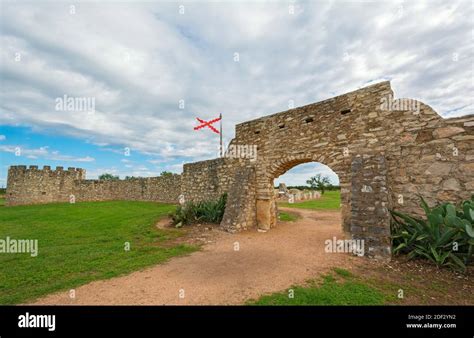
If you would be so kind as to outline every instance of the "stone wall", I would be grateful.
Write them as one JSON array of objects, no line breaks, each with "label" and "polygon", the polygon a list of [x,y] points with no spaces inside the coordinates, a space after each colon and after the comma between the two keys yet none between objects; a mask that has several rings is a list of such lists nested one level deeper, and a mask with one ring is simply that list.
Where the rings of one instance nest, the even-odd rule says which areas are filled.
[{"label": "stone wall", "polygon": [[394,132],[398,133],[399,137],[387,145],[386,155],[388,163],[388,185],[395,209],[417,214],[424,214],[419,205],[419,199],[418,195],[422,195],[430,205],[443,201],[458,202],[462,199],[468,199],[474,192],[474,116],[442,120],[429,106],[422,105],[422,114],[417,121],[411,116],[405,113],[401,123],[395,124]]},{"label": "stone wall", "polygon": [[[259,228],[268,229],[275,224],[275,200],[273,192],[273,180],[298,164],[315,161],[326,164],[340,177],[343,229],[348,235],[352,235],[351,226],[354,215],[351,205],[352,180],[352,163],[355,158],[369,154],[378,154],[385,157],[386,182],[389,200],[393,201],[392,207],[407,212],[421,213],[417,194],[422,194],[431,203],[447,201],[457,202],[470,197],[474,190],[474,115],[458,118],[444,119],[428,106],[419,101],[408,99],[393,99],[393,93],[389,82],[384,82],[316,103],[242,123],[236,126],[236,136],[232,144],[257,145],[256,184],[257,223]],[[368,200],[365,205],[373,208],[375,202]],[[386,239],[380,239],[380,246],[384,247]],[[367,238],[372,238],[365,227]],[[388,227],[384,221],[383,226]]]},{"label": "stone wall", "polygon": [[216,200],[224,193],[229,191],[231,186],[235,183],[235,176],[237,171],[246,166],[248,162],[244,159],[224,158],[215,159],[186,164],[184,164],[182,178],[182,192],[186,201],[192,200],[195,201]]},{"label": "stone wall", "polygon": [[74,192],[77,201],[123,200],[158,201],[168,203],[178,203],[178,199],[181,192],[181,175],[172,175],[172,176],[141,178],[135,178],[124,180],[83,180],[75,183]]},{"label": "stone wall", "polygon": [[226,231],[233,232],[250,228],[256,226],[255,183],[255,163],[248,159],[240,158],[230,158],[224,157],[211,160],[185,164],[183,168],[182,181],[182,193],[185,201],[195,201],[195,202],[218,199],[222,194],[227,193],[227,204],[224,216],[221,225]]},{"label": "stone wall", "polygon": [[[256,168],[257,202],[264,210],[256,212],[263,217],[259,221],[259,227],[267,228],[273,225],[273,217],[268,214],[273,202],[273,180],[298,164],[314,161],[328,165],[339,177],[341,188],[343,223],[344,230],[350,234],[351,214],[351,165],[354,157],[370,153],[378,153],[385,156],[387,164],[387,185],[391,199],[395,200],[394,207],[409,212],[420,212],[417,194],[422,193],[431,201],[458,201],[471,195],[474,189],[474,116],[444,120],[430,107],[416,100],[408,100],[419,109],[404,109],[403,103],[406,99],[393,99],[393,92],[388,81],[316,103],[267,116],[237,125],[234,144],[256,144],[258,159]],[[390,107],[382,106],[388,99],[393,101]]]},{"label": "stone wall", "polygon": [[73,192],[76,180],[81,180],[85,178],[85,171],[81,169],[71,168],[64,170],[63,167],[57,167],[52,171],[50,166],[46,166],[40,171],[37,166],[32,166],[28,167],[20,165],[21,166],[11,166],[8,171],[6,198],[6,206],[29,204],[33,204],[57,202],[67,202]]},{"label": "stone wall", "polygon": [[226,230],[232,232],[256,227],[256,206],[255,201],[256,197],[255,180],[255,165],[248,161],[243,167],[235,172],[233,185],[229,187],[226,208],[221,225]]},{"label": "stone wall", "polygon": [[[157,201],[171,203],[178,203],[180,194],[184,196],[184,201],[196,201],[217,200],[222,194],[229,191],[236,181],[248,187],[250,183],[245,183],[236,173],[247,166],[253,166],[250,162],[244,159],[218,158],[217,159],[185,164],[182,175],[174,175],[161,177],[135,178],[124,180],[85,180],[86,171],[82,169],[70,168],[64,171],[61,166],[52,171],[48,165],[41,170],[36,166],[10,166],[8,174],[6,202],[7,206],[59,202],[69,202],[72,195],[76,202],[87,201],[126,200]],[[240,187],[233,190],[239,191]]]},{"label": "stone wall", "polygon": [[41,170],[36,166],[13,166],[9,168],[7,183],[6,206],[29,204],[38,204],[56,202],[68,202],[72,199],[77,202],[86,201],[121,200],[137,200],[176,203],[181,192],[181,175],[175,175],[162,177],[138,178],[127,180],[85,180],[85,170],[76,168],[70,168],[63,170],[61,166],[52,171],[48,165]]},{"label": "stone wall", "polygon": [[[446,201],[458,202],[474,193],[474,115],[444,120],[426,104],[412,99],[395,99],[389,82],[383,82],[323,101],[242,123],[236,126],[236,135],[230,145],[247,149],[257,149],[256,158],[248,159],[221,158],[184,165],[183,174],[167,178],[145,178],[127,181],[107,182],[84,180],[85,171],[72,168],[68,171],[19,167],[10,167],[7,186],[7,205],[68,201],[69,194],[76,194],[76,200],[130,199],[176,202],[180,194],[188,201],[214,200],[227,191],[229,196],[222,226],[230,232],[257,225],[261,229],[269,229],[277,223],[273,180],[298,164],[315,161],[326,164],[340,177],[343,229],[347,235],[366,239],[375,255],[388,255],[387,245],[389,230],[387,215],[372,214],[389,207],[407,212],[420,213],[418,194],[423,195],[430,204]],[[373,196],[361,191],[361,186],[372,186]],[[386,199],[388,204],[381,208],[381,203]]]},{"label": "stone wall", "polygon": [[350,231],[354,239],[362,239],[366,242],[364,246],[367,255],[378,258],[390,256],[391,252],[390,231],[390,217],[389,210],[392,207],[387,186],[387,177],[386,160],[384,156],[379,154],[366,154],[362,156],[357,156],[353,159],[351,167],[351,177],[352,181],[351,190],[351,216]]}]

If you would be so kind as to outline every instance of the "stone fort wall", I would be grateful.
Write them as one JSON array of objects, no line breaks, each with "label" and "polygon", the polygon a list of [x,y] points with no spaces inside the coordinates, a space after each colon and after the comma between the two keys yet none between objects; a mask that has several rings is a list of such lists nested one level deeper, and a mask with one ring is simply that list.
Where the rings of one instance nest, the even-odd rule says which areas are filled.
[{"label": "stone fort wall", "polygon": [[347,220],[351,212],[350,203],[351,197],[352,173],[351,166],[354,158],[368,154],[382,154],[386,159],[387,186],[394,208],[403,209],[408,212],[420,212],[418,194],[425,196],[428,202],[457,201],[467,198],[474,192],[474,115],[457,118],[444,119],[426,104],[416,101],[419,106],[419,111],[395,109],[384,110],[382,106],[383,99],[394,95],[389,82],[381,83],[323,101],[239,124],[236,127],[236,136],[233,142],[240,144],[256,144],[258,149],[257,182],[258,199],[270,199],[273,192],[273,180],[298,164],[315,161],[328,165],[340,178],[343,206]]},{"label": "stone fort wall", "polygon": [[273,180],[298,164],[315,161],[328,165],[340,178],[343,228],[349,236],[366,239],[375,256],[387,256],[390,251],[389,209],[397,209],[405,212],[421,214],[418,195],[425,197],[429,204],[446,201],[457,202],[474,194],[474,115],[458,118],[444,119],[425,103],[409,99],[395,99],[389,82],[383,82],[323,101],[242,123],[236,126],[236,135],[231,144],[237,146],[256,146],[257,160],[222,158],[186,164],[181,175],[114,181],[85,180],[85,171],[81,169],[57,169],[17,166],[11,167],[8,174],[6,204],[13,205],[68,201],[71,194],[75,195],[76,201],[88,201],[118,199],[145,200],[177,203],[180,195],[186,200],[198,201],[216,199],[224,192],[228,192],[228,203],[221,225],[230,232],[256,226],[265,231],[276,224],[276,206],[273,190]]},{"label": "stone fort wall", "polygon": [[225,213],[221,225],[223,228],[231,232],[256,227],[256,208],[255,199],[256,195],[255,176],[255,168],[256,162],[242,158],[232,158],[225,157],[216,159],[186,164],[184,165],[183,169],[181,190],[185,201],[191,200],[196,201],[216,200],[224,193],[228,194]]},{"label": "stone fort wall", "polygon": [[343,228],[348,235],[364,238],[373,244],[372,248],[383,248],[379,255],[386,255],[390,248],[389,208],[422,215],[418,195],[423,195],[430,205],[446,201],[457,202],[469,198],[474,192],[474,115],[457,118],[444,119],[426,104],[412,99],[395,99],[389,82],[383,82],[319,102],[263,117],[236,125],[234,144],[257,145],[256,186],[257,224],[259,228],[268,229],[276,224],[273,180],[298,164],[310,162],[319,162],[327,165],[338,175],[340,179]]},{"label": "stone fort wall", "polygon": [[74,192],[75,182],[85,179],[85,171],[81,169],[71,168],[64,170],[63,167],[58,167],[53,171],[50,166],[46,166],[41,170],[36,166],[29,167],[20,165],[18,166],[11,166],[8,171],[6,198],[6,206],[58,202],[64,202],[69,201],[70,195]]},{"label": "stone fort wall", "polygon": [[177,203],[181,190],[181,175],[175,175],[162,177],[136,178],[125,180],[85,180],[85,169],[71,168],[64,170],[61,166],[52,171],[48,165],[41,169],[36,166],[10,166],[8,173],[6,199],[6,206],[30,204],[37,204],[57,202],[70,202],[72,197],[77,202],[85,201],[128,200],[157,201],[171,203]]},{"label": "stone fort wall", "polygon": [[135,178],[124,180],[88,180],[84,169],[70,167],[66,170],[59,166],[53,171],[49,165],[40,170],[37,166],[11,166],[8,171],[6,202],[7,206],[49,203],[58,202],[69,202],[72,196],[76,202],[88,201],[125,200],[155,201],[169,203],[178,203],[181,194],[185,201],[193,201],[197,202],[217,199],[224,193],[231,190],[236,194],[241,191],[240,186],[245,192],[249,189],[252,182],[245,182],[238,173],[247,167],[253,168],[254,164],[244,159],[222,158],[186,164],[181,175],[175,174],[170,176],[141,178]]}]

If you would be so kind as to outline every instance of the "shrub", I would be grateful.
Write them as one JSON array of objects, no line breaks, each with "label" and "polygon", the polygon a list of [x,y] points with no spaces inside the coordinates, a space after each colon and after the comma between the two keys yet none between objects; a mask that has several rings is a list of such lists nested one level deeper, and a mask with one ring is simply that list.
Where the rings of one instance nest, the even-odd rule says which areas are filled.
[{"label": "shrub", "polygon": [[422,219],[391,210],[391,214],[393,219],[392,226],[392,242],[395,254],[402,253],[407,254],[409,259],[416,258],[426,258],[433,262],[438,266],[448,266],[456,270],[460,270],[465,271],[467,265],[471,262],[473,253],[474,241],[474,194],[470,200],[463,201],[458,209],[452,203],[446,203],[430,208],[420,195],[421,206],[424,210],[427,219]]},{"label": "shrub", "polygon": [[173,176],[173,173],[171,172],[166,171],[162,171],[160,174],[161,177],[169,177]]},{"label": "shrub", "polygon": [[103,173],[105,174],[102,174],[98,176],[99,180],[119,180],[119,176],[114,176],[113,174],[107,173]]},{"label": "shrub", "polygon": [[183,225],[199,222],[216,223],[220,223],[223,217],[225,209],[227,197],[227,194],[223,194],[218,200],[214,201],[205,201],[196,203],[192,202],[187,202],[186,204],[178,206],[175,212],[171,214],[172,219],[177,228]]}]

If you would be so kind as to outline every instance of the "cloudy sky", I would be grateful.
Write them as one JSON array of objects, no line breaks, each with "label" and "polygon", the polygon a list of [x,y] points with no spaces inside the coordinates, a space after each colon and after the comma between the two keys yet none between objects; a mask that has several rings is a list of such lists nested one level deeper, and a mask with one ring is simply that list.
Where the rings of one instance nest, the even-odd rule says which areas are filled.
[{"label": "cloudy sky", "polygon": [[[218,135],[208,130],[193,131],[197,117],[207,120],[223,114],[224,141],[229,142],[234,135],[234,124],[287,109],[290,101],[298,107],[384,80],[391,80],[397,97],[416,98],[430,105],[445,118],[473,113],[474,9],[471,1],[390,1],[378,2],[330,1],[306,2],[289,0],[268,2],[139,2],[46,2],[2,1],[0,7],[0,81],[0,185],[5,185],[7,166],[15,164],[60,165],[86,168],[90,179],[105,171],[119,175],[152,176],[164,170],[181,172],[183,163],[217,157]],[[309,163],[295,168],[279,179],[290,184],[303,184],[308,177],[320,171],[338,181],[327,167]],[[87,101],[90,106],[58,106],[65,97]]]}]

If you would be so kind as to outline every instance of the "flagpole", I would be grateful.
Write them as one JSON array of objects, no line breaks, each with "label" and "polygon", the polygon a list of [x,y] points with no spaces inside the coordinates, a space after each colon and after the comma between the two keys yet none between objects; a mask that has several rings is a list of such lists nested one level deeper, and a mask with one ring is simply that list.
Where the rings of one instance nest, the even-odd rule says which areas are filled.
[{"label": "flagpole", "polygon": [[220,118],[220,157],[223,157],[223,153],[222,136],[222,116],[221,112],[219,116]]}]

